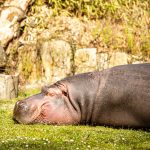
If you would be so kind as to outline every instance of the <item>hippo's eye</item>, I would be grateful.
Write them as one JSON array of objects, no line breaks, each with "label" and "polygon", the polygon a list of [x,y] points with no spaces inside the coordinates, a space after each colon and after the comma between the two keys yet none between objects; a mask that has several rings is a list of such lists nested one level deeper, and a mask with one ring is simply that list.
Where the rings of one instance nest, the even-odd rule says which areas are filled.
[{"label": "hippo's eye", "polygon": [[45,95],[48,96],[54,96],[55,94],[54,93],[46,92],[45,91]]}]

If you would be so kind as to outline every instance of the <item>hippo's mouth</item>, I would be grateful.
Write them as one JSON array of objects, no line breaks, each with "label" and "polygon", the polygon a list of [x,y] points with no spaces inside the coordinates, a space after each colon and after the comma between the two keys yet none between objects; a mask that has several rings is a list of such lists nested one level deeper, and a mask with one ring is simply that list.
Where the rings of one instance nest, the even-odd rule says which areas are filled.
[{"label": "hippo's mouth", "polygon": [[47,101],[44,103],[43,104],[39,109],[38,114],[37,114],[33,117],[33,121],[30,123],[41,123],[48,124],[49,123],[48,114],[48,108],[46,106],[50,103]]}]

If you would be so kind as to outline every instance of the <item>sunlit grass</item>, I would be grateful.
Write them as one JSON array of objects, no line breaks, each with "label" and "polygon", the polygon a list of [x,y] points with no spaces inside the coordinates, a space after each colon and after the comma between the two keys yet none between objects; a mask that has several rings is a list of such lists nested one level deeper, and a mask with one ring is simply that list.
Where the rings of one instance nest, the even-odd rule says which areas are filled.
[{"label": "sunlit grass", "polygon": [[90,126],[64,126],[42,125],[23,125],[14,123],[12,119],[12,113],[14,104],[17,100],[36,93],[40,90],[32,90],[20,92],[18,99],[8,100],[1,100],[0,103],[0,150],[13,150],[11,149],[18,150],[30,149],[41,150],[41,149],[48,150],[81,150],[89,149],[96,150],[100,149],[105,150],[127,150],[131,149],[142,150],[146,150],[150,149],[150,132],[141,130],[121,129],[117,129],[99,126],[94,126],[96,127]]}]

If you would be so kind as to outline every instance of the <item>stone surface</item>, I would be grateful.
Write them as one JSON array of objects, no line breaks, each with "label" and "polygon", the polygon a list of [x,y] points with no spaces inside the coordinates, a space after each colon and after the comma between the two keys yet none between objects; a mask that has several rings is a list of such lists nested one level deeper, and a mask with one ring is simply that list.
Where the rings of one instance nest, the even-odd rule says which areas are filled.
[{"label": "stone surface", "polygon": [[28,7],[31,2],[31,0],[23,0],[25,1],[19,0],[7,0],[6,2],[5,0],[4,6],[1,11],[0,16],[0,44],[4,47],[6,47],[8,44],[8,42],[18,35],[19,21],[23,19],[25,16],[26,11]]},{"label": "stone surface", "polygon": [[10,75],[0,74],[0,99],[11,99],[17,97],[18,91],[18,74],[14,75]]},{"label": "stone surface", "polygon": [[110,67],[121,65],[128,64],[128,55],[126,53],[122,52],[111,52],[107,53],[101,53],[97,55],[97,62],[98,70],[104,70],[102,69],[112,68]]},{"label": "stone surface", "polygon": [[0,67],[4,67],[6,64],[6,55],[4,50],[3,47],[0,46]]},{"label": "stone surface", "polygon": [[108,59],[109,61],[109,54],[107,53],[99,53],[97,56],[97,66],[98,70],[101,70],[109,68]]},{"label": "stone surface", "polygon": [[126,53],[122,52],[113,52],[115,53],[110,53],[110,58],[108,62],[109,64],[109,68],[115,66],[126,64],[128,64],[128,55]]},{"label": "stone surface", "polygon": [[52,40],[50,41],[46,41],[42,44],[41,51],[42,64],[44,69],[44,74],[46,81],[50,82],[54,82],[59,80],[67,76],[71,75],[72,64],[71,63],[72,54],[70,45],[66,42],[62,40]]},{"label": "stone surface", "polygon": [[26,11],[29,5],[30,5],[36,0],[6,0],[4,4],[4,6],[13,6],[18,7],[24,11]]},{"label": "stone surface", "polygon": [[76,50],[75,55],[75,61],[74,59],[75,67],[75,71],[76,75],[78,73],[88,72],[91,71],[96,70],[97,66],[96,55],[96,48],[83,48],[85,49],[80,49]]},{"label": "stone surface", "polygon": [[[7,59],[7,65],[19,70],[21,83],[32,84],[36,83],[40,84],[51,83],[61,79],[62,78],[75,74],[85,72],[96,70],[101,70],[115,66],[120,65],[134,63],[139,63],[149,61],[149,59],[144,59],[142,53],[138,53],[136,57],[132,56],[132,54],[128,54],[123,52],[124,51],[128,52],[128,46],[126,42],[126,35],[124,35],[124,26],[117,24],[110,24],[105,20],[89,20],[85,17],[83,18],[69,17],[64,15],[56,16],[54,17],[52,9],[47,5],[41,6],[33,6],[28,13],[25,19],[21,22],[20,26],[21,36],[10,42],[6,49]],[[11,5],[14,5],[18,7],[22,0],[7,0],[7,7],[11,1]],[[18,23],[19,18],[15,17],[12,17],[12,21]],[[28,0],[24,0],[23,5],[27,1],[27,5],[30,0]],[[12,11],[20,11],[13,8]],[[15,40],[18,40],[17,44],[15,46]],[[11,14],[9,18],[11,20]],[[88,47],[93,47],[91,49]]]},{"label": "stone surface", "polygon": [[42,71],[41,62],[39,49],[38,49],[35,44],[31,44],[29,45],[24,45],[18,48],[18,53],[19,57],[18,64],[18,71],[20,75],[20,80],[21,78],[22,82],[25,82],[25,78],[26,80],[27,78],[30,83],[34,83],[38,81],[40,79],[41,75],[41,69]]}]

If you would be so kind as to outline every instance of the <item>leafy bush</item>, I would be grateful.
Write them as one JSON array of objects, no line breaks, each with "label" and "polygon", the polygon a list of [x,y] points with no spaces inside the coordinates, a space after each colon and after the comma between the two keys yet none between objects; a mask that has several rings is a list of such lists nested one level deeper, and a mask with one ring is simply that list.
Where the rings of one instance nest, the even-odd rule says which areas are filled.
[{"label": "leafy bush", "polygon": [[149,10],[149,2],[146,0],[106,0],[43,0],[36,0],[36,4],[38,5],[42,5],[45,3],[54,10],[55,14],[57,14],[57,15],[65,11],[65,12],[67,11],[69,15],[73,16],[74,15],[78,17],[82,16],[86,16],[90,18],[96,18],[94,19],[104,18],[108,16],[112,16],[116,19],[122,19],[123,16],[122,15],[127,12],[124,12],[125,9],[127,9],[129,13],[130,11],[132,14],[132,8],[135,6],[140,7],[145,10]]},{"label": "leafy bush", "polygon": [[[55,16],[60,15],[74,16],[79,18],[82,20],[83,18],[87,18],[90,20],[94,20],[92,19],[99,21],[102,26],[103,26],[102,31],[96,30],[92,33],[96,35],[96,39],[99,35],[103,40],[102,39],[103,44],[106,47],[112,49],[110,50],[115,50],[120,49],[123,51],[136,55],[136,54],[145,56],[149,58],[150,56],[150,43],[149,45],[150,34],[149,29],[150,19],[150,5],[149,1],[145,0],[43,0],[36,0],[36,5],[41,5],[45,4],[49,7],[50,7],[53,12],[54,17]],[[106,25],[102,24],[106,21]],[[119,28],[117,32],[117,30],[118,26]],[[98,33],[93,33],[96,31]],[[113,27],[116,26],[116,29]],[[120,31],[120,27],[122,28]],[[98,44],[100,43],[98,40]]]}]

